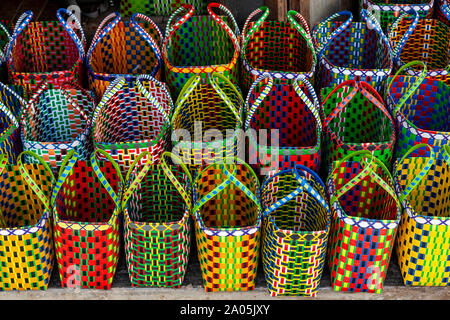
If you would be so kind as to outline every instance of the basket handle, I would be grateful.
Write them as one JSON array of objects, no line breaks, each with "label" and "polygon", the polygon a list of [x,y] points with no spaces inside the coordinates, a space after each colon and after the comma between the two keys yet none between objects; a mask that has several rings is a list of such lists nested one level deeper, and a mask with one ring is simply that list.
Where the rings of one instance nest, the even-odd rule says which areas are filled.
[{"label": "basket handle", "polygon": [[2,23],[0,21],[0,28],[2,29],[6,36],[8,41],[6,43],[3,49],[1,47],[0,50],[0,61],[6,61],[7,57],[6,55],[6,51],[8,47],[9,43],[11,39],[11,35],[9,31],[6,26]]},{"label": "basket handle", "polygon": [[[71,89],[75,89],[80,91],[82,94],[88,98],[94,107],[96,106],[95,98],[92,93],[92,92],[85,89],[77,82],[73,80],[69,80],[71,81],[65,81],[65,82],[61,84],[61,88]],[[90,124],[90,116],[94,110],[91,108],[87,109],[89,110],[84,110],[84,107],[83,110],[86,114],[86,111],[90,113],[88,118]]]},{"label": "basket handle", "polygon": [[[212,2],[208,4],[207,9],[208,12],[215,21],[225,30],[227,34],[231,37],[235,47],[235,50],[240,51],[240,45],[239,41],[240,33],[238,25],[233,15],[229,9],[223,5],[218,3]],[[235,28],[234,33],[231,29],[228,25],[228,24],[223,21],[217,14],[213,12],[212,8],[217,8],[223,11],[231,20],[233,24],[234,30]]]},{"label": "basket handle", "polygon": [[13,71],[15,71],[15,67],[13,61],[13,56],[11,53],[12,50],[15,42],[18,37],[22,31],[26,28],[33,17],[33,13],[31,10],[27,10],[20,16],[16,23],[11,37],[9,42],[7,46],[6,54],[6,58],[9,59],[9,64],[8,62],[9,67],[13,69]]},{"label": "basket handle", "polygon": [[219,73],[214,72],[207,78],[209,79],[212,86],[216,92],[222,99],[228,107],[233,113],[238,121],[241,122],[240,112],[236,108],[226,94],[220,87],[218,83],[215,78],[218,78],[225,82],[228,86],[229,85],[234,92],[238,97],[241,103],[241,107],[243,104],[243,99],[240,93],[228,78]]},{"label": "basket handle", "polygon": [[[164,43],[166,44],[173,33],[180,28],[181,25],[185,22],[191,17],[193,16],[194,12],[194,7],[190,4],[181,4],[179,8],[175,10],[169,18],[167,23],[166,26],[165,35],[165,39]],[[180,19],[172,26],[172,23],[176,16],[181,14],[183,13],[184,11],[184,13]]]},{"label": "basket handle", "polygon": [[[247,18],[244,24],[241,37],[242,45],[244,51],[249,40],[253,35],[254,33],[258,31],[260,27],[267,18],[269,14],[269,8],[266,6],[261,6],[252,12]],[[257,14],[262,13],[262,15],[255,23],[249,31],[248,29],[248,35],[247,32],[248,26],[250,22]]]},{"label": "basket handle", "polygon": [[105,105],[110,100],[112,96],[120,90],[121,90],[124,85],[126,81],[124,77],[116,77],[110,84],[106,90],[99,103],[96,107],[92,118],[92,124],[95,129],[95,124],[99,114],[102,109]]},{"label": "basket handle", "polygon": [[[317,130],[319,133],[318,145],[320,145],[320,134],[322,131],[322,125],[319,113],[320,104],[316,93],[312,85],[304,75],[300,75],[294,80],[293,85],[294,89],[297,94],[306,105],[307,107],[313,115],[316,121],[317,126]],[[300,89],[299,82],[305,84],[309,92],[313,99],[312,102],[307,95]]]},{"label": "basket handle", "polygon": [[331,121],[335,118],[337,114],[341,112],[344,107],[351,101],[358,91],[359,87],[358,83],[354,80],[348,80],[343,82],[334,88],[323,101],[323,104],[327,104],[326,103],[331,96],[341,88],[347,86],[353,86],[353,88],[346,97],[342,99],[338,105],[333,110],[325,119],[323,124],[324,126],[328,126]]},{"label": "basket handle", "polygon": [[153,82],[163,90],[165,94],[169,101],[170,106],[170,110],[172,110],[173,106],[173,102],[170,94],[167,89],[165,85],[151,76],[149,75],[142,75],[136,78],[136,85],[139,91],[144,95],[148,102],[156,108],[163,116],[166,122],[170,124],[170,118],[169,116],[156,98],[152,95],[150,93],[143,85],[141,81],[141,79],[143,79],[148,80]]},{"label": "basket handle", "polygon": [[[96,31],[92,41],[91,44],[90,49],[89,47],[86,60],[88,64],[90,66],[90,62],[91,56],[96,46],[100,43],[101,39],[105,37],[119,22],[121,19],[121,15],[117,12],[113,12],[103,19]],[[110,22],[108,21],[113,20]]]},{"label": "basket handle", "polygon": [[392,24],[389,31],[388,35],[389,39],[393,39],[393,34],[399,23],[407,16],[411,16],[411,14],[414,14],[414,19],[409,27],[395,47],[392,52],[392,56],[396,64],[398,64],[400,59],[400,55],[407,41],[413,33],[417,26],[420,18],[419,13],[414,10],[409,11],[404,13],[397,18]]},{"label": "basket handle", "polygon": [[273,86],[274,82],[274,78],[269,74],[262,74],[254,81],[249,90],[247,95],[246,102],[246,106],[250,105],[249,104],[250,98],[252,93],[257,85],[267,77],[268,81],[264,88],[259,95],[255,100],[252,105],[247,111],[248,111],[247,117],[245,123],[245,130],[247,130],[249,126],[251,120],[254,114],[261,104],[265,99],[270,92]]},{"label": "basket handle", "polygon": [[16,128],[19,128],[19,122],[15,116],[7,106],[0,100],[0,111],[5,113],[5,114],[11,121]]},{"label": "basket handle", "polygon": [[38,185],[28,173],[23,164],[22,159],[23,155],[27,155],[32,157],[38,160],[41,165],[43,165],[45,170],[51,175],[52,181],[52,185],[56,184],[55,183],[55,178],[51,169],[47,163],[40,156],[35,153],[31,151],[23,151],[18,158],[18,163],[19,169],[25,181],[31,188],[41,201],[49,212],[52,212],[52,198],[48,199]]},{"label": "basket handle", "polygon": [[[86,40],[85,35],[80,22],[76,16],[76,15],[64,8],[60,8],[57,12],[57,17],[60,22],[68,33],[69,35],[75,43],[79,52],[81,58],[84,62],[85,56],[85,52]],[[81,37],[81,41],[71,25],[70,27],[66,20],[62,17],[62,14],[67,14],[74,21],[76,26],[80,31]]]},{"label": "basket handle", "polygon": [[[292,25],[300,34],[303,37],[311,51],[313,56],[313,63],[315,64],[317,60],[317,57],[315,48],[309,27],[306,21],[302,15],[296,11],[290,9],[287,13],[287,17],[290,22]],[[297,22],[295,18],[296,18],[301,22],[299,23]]]},{"label": "basket handle", "polygon": [[197,74],[194,74],[185,84],[179,94],[176,103],[174,112],[171,119],[171,125],[172,125],[182,106],[189,96],[190,94],[195,88],[199,83],[201,81],[201,77]]}]

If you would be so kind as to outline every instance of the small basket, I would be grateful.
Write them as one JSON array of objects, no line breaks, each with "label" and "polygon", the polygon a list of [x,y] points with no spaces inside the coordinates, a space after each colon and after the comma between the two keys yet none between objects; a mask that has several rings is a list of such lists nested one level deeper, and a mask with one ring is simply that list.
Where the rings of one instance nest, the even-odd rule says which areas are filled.
[{"label": "small basket", "polygon": [[436,8],[435,13],[436,11],[436,18],[445,24],[449,27],[450,27],[450,2],[447,0],[437,0]]},{"label": "small basket", "polygon": [[[140,76],[134,81],[127,81],[123,78],[117,78],[110,86],[95,110],[92,122],[93,130],[93,141],[95,149],[100,149],[105,151],[119,164],[122,174],[126,174],[135,158],[144,151],[149,151],[155,163],[159,160],[161,154],[167,147],[170,131],[170,116],[173,110],[173,103],[166,85],[149,76]],[[99,160],[105,159],[102,154],[98,154]],[[148,159],[143,158],[141,165]]]},{"label": "small basket", "polygon": [[[194,8],[190,5],[185,4],[174,12],[167,23],[164,43],[162,51],[165,65],[165,76],[172,95],[176,99],[184,86],[193,75],[197,75],[204,79],[213,72],[222,74],[235,85],[239,85],[238,69],[239,43],[240,31],[232,14],[225,6],[211,2],[208,6],[208,15],[194,15]],[[212,11],[213,7],[225,12],[226,16],[219,16]],[[179,20],[172,24],[176,16],[185,12]]]},{"label": "small basket", "polygon": [[391,168],[391,162],[395,145],[396,137],[395,124],[382,99],[376,90],[367,83],[350,80],[339,85],[333,89],[329,88],[321,92],[326,96],[323,100],[322,106],[320,110],[324,131],[323,156],[324,154],[323,167],[325,168],[324,173],[328,172],[334,161],[338,161],[347,155],[355,151],[366,150],[372,152],[374,156],[381,160],[388,168]]},{"label": "small basket", "polygon": [[122,15],[127,16],[131,16],[133,13],[138,12],[148,15],[153,16],[169,16],[177,9],[182,5],[187,4],[193,5],[195,7],[201,12],[206,12],[206,0],[120,0],[120,10]]},{"label": "small basket", "polygon": [[[330,269],[332,288],[337,291],[381,293],[389,263],[401,215],[401,206],[394,190],[394,182],[389,171],[380,160],[372,155],[369,151],[363,150],[348,155],[339,162],[334,162],[334,167],[330,169],[330,175],[327,183],[332,211],[332,219],[328,247],[328,261]],[[361,161],[353,161],[349,159],[356,156],[360,157]],[[372,160],[367,164],[368,159]]]},{"label": "small basket", "polygon": [[271,296],[282,295],[295,295],[316,296],[320,282],[325,262],[329,229],[331,217],[325,185],[319,177],[311,170],[303,166],[297,166],[291,169],[284,170],[265,180],[261,189],[261,198],[263,213],[262,258],[266,282]]},{"label": "small basket", "polygon": [[[450,145],[450,87],[443,82],[437,80],[433,77],[426,77],[427,71],[423,62],[417,61],[408,64],[404,66],[392,77],[390,77],[389,84],[386,91],[386,98],[387,104],[392,114],[396,117],[397,131],[398,133],[397,138],[396,157],[401,159],[411,147],[418,144],[425,143],[433,147],[435,155],[439,159],[443,159],[442,151],[444,145]],[[406,76],[400,75],[403,70],[415,64],[420,64],[423,68],[423,72],[418,76]],[[425,156],[430,157],[429,151],[421,149],[413,152],[412,156]]]},{"label": "small basket", "polygon": [[[450,252],[449,240],[450,236],[450,213],[448,209],[450,204],[450,149],[448,145],[443,147],[444,159],[435,159],[431,147],[425,144],[413,146],[401,161],[396,162],[394,174],[397,194],[404,207],[401,219],[396,242],[397,257],[403,279],[405,285],[416,286],[449,286]],[[431,157],[406,157],[412,152],[423,147],[428,147],[431,152]]]},{"label": "small basket", "polygon": [[[316,51],[319,61],[318,69],[316,73],[315,84],[318,93],[325,87],[334,87],[347,80],[366,81],[380,93],[384,85],[384,82],[391,72],[393,67],[393,62],[391,56],[391,50],[389,42],[378,23],[370,13],[363,9],[361,12],[361,20],[364,22],[352,22],[353,17],[351,12],[344,11],[334,14],[314,27],[313,32],[313,36],[316,47]],[[346,17],[345,21],[338,20]]]},{"label": "small basket", "polygon": [[[266,21],[269,14],[269,8],[264,6],[257,9],[250,14],[245,23],[242,32],[242,46],[241,50],[242,62],[242,84],[245,92],[249,89],[253,82],[263,75],[269,75],[277,79],[285,79],[292,80],[296,78],[300,75],[304,75],[308,80],[312,80],[316,65],[317,59],[313,42],[308,25],[304,18],[298,12],[291,10],[287,12],[287,22],[275,21]],[[257,22],[250,22],[252,18],[261,13],[263,14]]]},{"label": "small basket", "polygon": [[7,54],[7,49],[11,36],[10,31],[6,25],[0,22],[0,82],[6,81],[7,79],[7,70],[6,66]]},{"label": "small basket", "polygon": [[[248,94],[246,104],[247,117],[245,123],[245,128],[249,138],[249,146],[250,164],[256,163],[255,170],[261,175],[271,174],[277,171],[293,167],[297,165],[303,165],[317,172],[320,166],[322,131],[322,126],[319,111],[320,106],[314,89],[308,80],[302,74],[293,80],[275,78],[270,75],[263,75],[256,80],[251,87]],[[274,136],[272,129],[278,129],[278,134]],[[266,133],[270,136],[264,139],[262,135]],[[278,145],[271,145],[274,141]],[[280,137],[273,141],[274,137]],[[257,133],[260,141],[256,138]]]},{"label": "small basket", "polygon": [[179,159],[170,153],[163,153],[160,164],[151,164],[149,160],[139,173],[137,181],[142,180],[129,188],[123,198],[125,248],[129,275],[132,286],[141,287],[181,287],[185,274],[189,257],[191,240],[191,224],[190,220],[192,197],[192,179],[187,168],[178,160],[178,166],[166,164],[164,157],[168,156]]},{"label": "small basket", "polygon": [[210,165],[198,173],[194,183],[194,198],[195,204],[193,210],[195,220],[194,222],[198,253],[205,291],[209,292],[216,291],[246,291],[254,289],[259,255],[261,220],[261,213],[259,199],[259,181],[252,169],[244,162],[238,161],[238,163],[228,164],[223,163]]},{"label": "small basket", "polygon": [[[19,155],[18,164],[8,164],[7,158],[3,153],[0,157],[0,252],[0,290],[46,290],[50,281],[53,268],[54,257],[52,235],[50,218],[52,214],[49,198],[50,198],[55,179],[48,165],[39,157],[39,164],[23,164],[21,160],[22,154]],[[23,152],[32,156],[32,153]]]},{"label": "small basket", "polygon": [[[90,47],[86,57],[89,80],[89,86],[94,92],[98,101],[100,100],[108,87],[113,80],[118,77],[125,77],[127,81],[134,81],[138,75],[147,74],[159,80],[161,76],[162,62],[160,47],[162,43],[163,37],[159,28],[151,19],[144,15],[139,13],[133,14],[129,21],[123,21],[118,13],[112,13],[105,18],[99,26]],[[138,23],[136,19],[141,19],[145,23]]]},{"label": "small basket", "polygon": [[[46,81],[52,85],[60,85],[67,82],[73,82],[82,84],[82,75],[84,59],[85,42],[85,37],[80,23],[74,14],[65,9],[59,9],[57,12],[58,21],[46,21],[30,22],[33,16],[32,11],[26,11],[17,21],[7,52],[7,61],[8,71],[11,83],[24,86],[25,91],[29,95],[36,90],[42,81]],[[61,14],[66,14],[73,23],[66,22]]]}]

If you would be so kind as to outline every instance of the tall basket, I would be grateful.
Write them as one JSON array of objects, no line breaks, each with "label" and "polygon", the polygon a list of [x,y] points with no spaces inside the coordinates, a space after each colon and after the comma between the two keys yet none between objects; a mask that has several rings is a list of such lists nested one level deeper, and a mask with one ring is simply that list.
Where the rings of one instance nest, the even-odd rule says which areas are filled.
[{"label": "tall basket", "polygon": [[328,236],[331,218],[330,210],[327,200],[327,194],[325,186],[321,179],[311,170],[302,166],[297,166],[293,168],[281,171],[264,181],[261,190],[261,198],[263,214],[262,258],[266,282],[271,296],[282,295],[297,295],[316,296],[325,264]]},{"label": "tall basket", "polygon": [[192,5],[197,8],[198,12],[205,12],[206,8],[207,0],[120,0],[120,11],[122,15],[127,16],[131,16],[133,13],[138,12],[148,15],[155,16],[170,16],[181,5],[188,4]]}]

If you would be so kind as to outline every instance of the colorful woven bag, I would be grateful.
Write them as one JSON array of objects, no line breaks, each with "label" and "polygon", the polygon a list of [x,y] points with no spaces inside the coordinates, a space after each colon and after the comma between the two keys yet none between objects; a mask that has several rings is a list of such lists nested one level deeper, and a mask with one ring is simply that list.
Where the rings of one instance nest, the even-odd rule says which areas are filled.
[{"label": "colorful woven bag", "polygon": [[120,0],[120,9],[121,13],[125,16],[131,16],[133,13],[138,12],[148,15],[155,16],[169,16],[177,9],[182,5],[187,4],[193,5],[198,11],[202,13],[206,11],[206,0]]},{"label": "colorful woven bag", "polygon": [[4,24],[0,22],[0,81],[5,81],[7,78],[6,57],[7,59],[7,47],[9,43],[11,37],[10,30],[8,30],[7,26]]},{"label": "colorful woven bag", "polygon": [[[322,127],[319,111],[320,106],[314,89],[304,75],[300,75],[294,80],[275,78],[270,75],[262,75],[252,85],[247,96],[246,107],[247,116],[245,122],[245,128],[249,138],[249,149],[250,164],[256,163],[255,170],[261,175],[270,174],[275,171],[294,167],[296,165],[303,165],[312,169],[317,172],[319,169],[321,153]],[[262,134],[266,132],[260,130],[270,130],[270,142],[256,140],[264,140]],[[278,134],[274,136],[272,129],[278,130]],[[279,145],[271,145],[274,141]],[[274,137],[279,139],[273,141]]]},{"label": "colorful woven bag", "polygon": [[[119,13],[115,12],[107,16],[99,26],[87,54],[86,62],[88,71],[89,81],[89,87],[94,91],[98,101],[101,99],[105,91],[111,82],[117,77],[124,77],[129,81],[134,81],[139,74],[148,74],[160,81],[162,65],[162,61],[160,49],[163,39],[162,33],[159,28],[151,19],[144,15],[139,13],[133,14],[129,21],[122,21]],[[143,20],[145,23],[138,23],[137,19]]]},{"label": "colorful woven bag", "polygon": [[[79,155],[81,159],[87,159],[91,153],[93,148],[91,138],[91,116],[96,104],[92,95],[80,87],[68,84],[56,89],[49,89],[48,83],[44,82],[35,92],[29,101],[27,102],[21,115],[21,134],[24,150],[32,151],[42,157],[47,164],[49,164],[55,174],[57,174],[63,160],[70,150],[75,150]],[[25,162],[30,163],[35,162],[34,158],[26,156]]]},{"label": "colorful woven bag", "polygon": [[[315,69],[317,63],[317,59],[311,34],[307,22],[298,12],[291,10],[287,12],[287,22],[275,21],[266,21],[269,14],[269,8],[264,6],[257,9],[249,15],[244,25],[242,33],[242,45],[241,49],[242,63],[242,76],[241,80],[244,91],[248,91],[253,82],[261,76],[269,74],[276,79],[293,79],[300,75],[305,75],[308,80],[312,80]],[[250,22],[254,17],[262,12],[262,16],[255,22]]]},{"label": "colorful woven bag", "polygon": [[[420,286],[446,286],[450,284],[449,278],[450,262],[450,213],[448,209],[450,205],[450,146],[443,146],[444,159],[435,159],[431,146],[424,144],[413,146],[404,157],[396,163],[394,173],[397,194],[404,207],[397,237],[396,246],[398,261],[403,279],[405,285]],[[431,157],[407,157],[411,152],[424,147],[429,147]]]},{"label": "colorful woven bag", "polygon": [[261,198],[263,214],[262,257],[265,277],[268,289],[272,296],[281,295],[297,295],[316,296],[325,263],[328,235],[331,217],[325,185],[319,177],[311,170],[303,166],[297,166],[291,169],[284,170],[265,180],[261,189]]},{"label": "colorful woven bag", "polygon": [[373,15],[381,25],[383,31],[387,32],[392,22],[398,18],[403,13],[413,10],[419,13],[421,18],[432,18],[433,10],[436,6],[436,0],[360,0],[360,8],[365,9]]},{"label": "colorful woven bag", "polygon": [[172,139],[173,147],[172,152],[179,156],[192,172],[196,172],[197,166],[204,166],[214,162],[220,161],[225,157],[236,157],[242,149],[240,139],[243,126],[243,118],[244,102],[239,89],[221,74],[213,73],[203,80],[197,75],[193,75],[186,84],[179,96],[172,118]]},{"label": "colorful woven bag", "polygon": [[395,145],[396,137],[395,124],[381,97],[375,89],[365,82],[358,82],[353,80],[349,80],[333,88],[328,88],[322,91],[325,96],[320,110],[323,126],[323,152],[324,158],[323,162],[324,174],[328,172],[334,161],[338,161],[347,155],[360,150],[367,150],[371,152],[389,168],[391,168],[391,162]]},{"label": "colorful woven bag", "polygon": [[[352,14],[348,11],[343,11],[332,15],[315,26],[313,30],[313,37],[315,42],[316,50],[319,62],[315,80],[316,90],[320,93],[321,89],[325,87],[333,87],[347,80],[365,81],[380,92],[383,87],[385,79],[390,75],[393,67],[390,45],[388,40],[378,23],[372,15],[363,9],[361,12],[361,20],[364,22],[352,22]],[[344,21],[339,21],[343,18],[347,19]]]},{"label": "colorful woven bag", "polygon": [[[176,156],[166,152],[162,156],[160,164],[153,164],[148,160],[142,170],[135,174],[141,177],[142,181],[129,188],[123,198],[125,249],[129,275],[132,286],[145,287],[174,287],[179,288],[183,282],[189,257],[191,238],[191,224],[190,220],[192,197],[192,179],[188,170]],[[178,165],[166,165],[165,156],[170,156],[178,160]],[[130,180],[127,176],[126,181]],[[144,156],[143,152],[140,156]]]},{"label": "colorful woven bag", "polygon": [[[0,158],[0,290],[46,290],[50,281],[53,268],[54,257],[50,218],[52,214],[50,198],[55,179],[48,165],[39,157],[40,164],[23,164],[21,160],[22,154],[19,155],[18,164],[9,164],[6,156],[2,154]],[[23,152],[32,156],[33,153]]]},{"label": "colorful woven bag", "polygon": [[450,27],[450,4],[448,0],[437,0],[436,11],[435,9],[436,14],[436,18]]},{"label": "colorful woven bag", "polygon": [[261,214],[259,198],[259,182],[257,177],[250,166],[236,158],[234,163],[227,160],[228,164],[223,163],[210,165],[198,173],[194,183],[194,198],[195,204],[193,208],[195,230],[198,253],[205,291],[246,291],[255,289],[255,281],[259,256],[261,220]]},{"label": "colorful woven bag", "polygon": [[[230,80],[235,85],[239,85],[238,69],[239,45],[240,32],[237,24],[231,12],[225,6],[215,3],[209,3],[207,9],[209,15],[194,15],[194,9],[192,5],[184,5],[175,11],[169,19],[166,26],[165,39],[162,51],[165,65],[165,76],[172,95],[175,100],[186,83],[193,75],[197,75],[204,79],[213,72],[222,74]],[[213,8],[219,9],[224,12],[226,16],[220,16],[213,12]],[[185,13],[180,19],[173,23],[176,16]]]},{"label": "colorful woven bag", "polygon": [[[32,11],[27,11],[18,19],[8,47],[7,56],[7,65],[11,83],[24,86],[28,95],[37,88],[40,84],[44,80],[53,85],[60,85],[66,82],[76,82],[82,84],[82,75],[84,59],[85,41],[84,33],[80,23],[74,14],[65,9],[59,9],[56,15],[59,21],[44,21],[30,22],[33,16]],[[65,21],[62,14],[68,15],[72,23]]]},{"label": "colorful woven bag", "polygon": [[[346,156],[339,162],[335,162],[327,183],[331,201],[332,219],[329,237],[328,250],[328,261],[330,269],[332,287],[336,291],[344,291],[381,293],[389,263],[401,214],[401,207],[394,190],[394,182],[389,171],[379,159],[375,157],[368,151],[362,150]],[[360,162],[349,159],[357,155],[361,158]],[[370,163],[366,163],[369,158]]]},{"label": "colorful woven bag", "polygon": [[[434,19],[426,19],[420,18],[418,13],[414,11],[413,13],[407,13],[403,14],[393,23],[389,33],[389,38],[392,48],[392,53],[394,64],[397,69],[412,61],[421,61],[425,63],[428,71],[426,76],[435,78],[445,82],[450,86],[450,27],[438,20]],[[418,76],[423,72],[420,68],[412,66],[406,69],[408,75],[414,76]]]},{"label": "colorful woven bag", "polygon": [[[450,86],[441,81],[436,80],[434,77],[426,77],[427,71],[426,67],[423,62],[417,61],[403,66],[394,76],[390,77],[386,92],[386,100],[389,109],[396,119],[397,130],[398,134],[397,136],[396,157],[401,159],[411,147],[418,144],[425,143],[433,147],[435,154],[438,159],[443,159],[442,153],[444,145],[450,145]],[[418,76],[406,76],[400,75],[402,71],[412,66],[417,64],[421,65],[423,69],[422,73]],[[413,152],[412,156],[430,156],[429,151],[421,149]]]},{"label": "colorful woven bag", "polygon": [[[129,169],[136,156],[142,152],[149,151],[155,163],[159,160],[160,156],[167,146],[170,132],[170,116],[173,109],[173,103],[165,84],[158,81],[150,76],[140,76],[134,81],[127,81],[122,77],[115,80],[110,86],[95,110],[92,122],[93,128],[93,140],[95,149],[101,149],[107,152],[119,165],[124,176]],[[99,159],[105,159],[102,154],[98,154]],[[147,161],[144,157],[141,161]]]}]

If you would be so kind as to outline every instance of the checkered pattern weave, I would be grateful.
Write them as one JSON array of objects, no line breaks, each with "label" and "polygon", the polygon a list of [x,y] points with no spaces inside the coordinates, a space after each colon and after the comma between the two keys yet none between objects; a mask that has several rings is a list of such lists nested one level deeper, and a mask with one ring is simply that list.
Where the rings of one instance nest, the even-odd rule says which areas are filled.
[{"label": "checkered pattern weave", "polygon": [[[105,18],[99,26],[89,49],[86,60],[89,79],[89,86],[95,93],[97,100],[101,99],[105,91],[109,85],[116,77],[121,76],[125,77],[130,81],[135,80],[138,75],[143,74],[148,74],[160,80],[162,65],[161,53],[159,47],[161,46],[163,36],[158,26],[149,18],[142,14],[134,14],[129,21],[123,21],[118,13],[112,13]],[[137,19],[144,20],[138,23]]]},{"label": "checkered pattern weave", "polygon": [[[149,76],[142,76],[129,82],[123,78],[118,78],[111,85],[96,108],[93,118],[93,140],[95,149],[106,150],[119,165],[124,176],[128,171],[133,161],[141,152],[148,151],[156,163],[161,155],[166,148],[169,139],[170,129],[169,118],[173,110],[173,104],[166,85]],[[99,159],[105,159],[102,153],[98,154]],[[147,161],[144,157],[141,161]]]},{"label": "checkered pattern weave", "polygon": [[[179,94],[186,82],[194,75],[200,75],[203,79],[213,72],[224,74],[234,85],[239,85],[238,70],[239,42],[238,38],[240,34],[237,24],[232,14],[225,6],[211,2],[208,6],[208,15],[194,15],[194,8],[190,5],[184,5],[174,12],[167,24],[164,44],[162,51],[165,67],[165,76],[174,100]],[[212,8],[218,8],[225,12],[225,16],[219,16],[213,12]],[[175,16],[186,12],[180,19],[173,23]]]},{"label": "checkered pattern weave", "polygon": [[322,95],[325,96],[320,111],[324,129],[323,160],[324,173],[327,173],[333,162],[341,159],[345,156],[355,151],[362,150],[367,150],[371,152],[385,164],[389,169],[391,166],[391,161],[394,149],[396,139],[395,124],[393,119],[384,104],[383,100],[375,89],[365,82],[356,82],[350,79],[334,88],[323,89]]},{"label": "checkered pattern weave", "polygon": [[[344,291],[382,293],[383,285],[388,267],[401,214],[401,207],[397,205],[392,178],[387,170],[382,170],[382,162],[374,157],[373,170],[365,175],[359,176],[363,167],[362,163],[345,159],[340,164],[336,162],[334,173],[330,168],[330,175],[327,182],[328,190],[331,198],[332,218],[328,248],[328,263],[330,268],[332,288],[336,291]],[[339,191],[341,196],[337,197]],[[341,188],[346,192],[342,193]]]},{"label": "checkered pattern weave", "polygon": [[240,163],[227,165],[219,164],[213,164],[198,173],[194,186],[194,199],[196,203],[193,210],[195,217],[195,230],[198,254],[205,290],[209,292],[214,291],[245,291],[254,289],[259,255],[261,219],[261,214],[259,206],[259,185],[257,177],[249,166]]},{"label": "checkered pattern weave", "polygon": [[321,179],[311,170],[302,166],[296,166],[295,169],[283,170],[265,181],[262,186],[261,198],[263,213],[262,258],[266,282],[271,295],[297,295],[316,296],[325,262],[329,228],[331,217],[330,210],[327,200],[326,188]]},{"label": "checkered pattern weave", "polygon": [[7,25],[1,22],[0,23],[0,81],[5,81],[7,78],[6,59],[7,49],[7,45],[9,41],[11,36],[11,32]]},{"label": "checkered pattern weave", "polygon": [[[30,22],[33,16],[32,11],[26,11],[18,20],[8,50],[7,65],[11,83],[24,86],[28,94],[37,89],[38,85],[44,80],[53,85],[60,85],[63,83],[72,81],[79,82],[81,78],[83,65],[85,41],[84,34],[80,24],[75,15],[65,9],[59,9],[57,13],[58,21],[44,21]],[[76,24],[78,29],[73,30],[61,15],[66,13]]]},{"label": "checkered pattern weave", "polygon": [[[366,81],[378,91],[381,92],[385,80],[391,73],[393,66],[389,42],[378,23],[371,14],[365,10],[361,10],[361,14],[363,22],[352,22],[352,12],[344,11],[333,15],[316,25],[313,30],[313,36],[319,61],[315,81],[316,88],[319,93],[323,87],[333,87],[347,80]],[[347,19],[344,21],[338,21],[343,18]]]},{"label": "checkered pattern weave", "polygon": [[436,13],[436,18],[450,27],[450,4],[448,0],[435,0],[437,1],[435,13]]},{"label": "checkered pattern weave", "polygon": [[[242,34],[242,46],[241,50],[242,62],[242,76],[241,80],[244,91],[248,91],[253,82],[260,76],[264,74],[270,74],[272,77],[282,79],[294,79],[300,74],[305,75],[307,79],[312,80],[317,60],[311,34],[308,25],[302,16],[293,10],[287,12],[287,22],[273,21],[266,21],[269,11],[268,7],[261,7],[250,14],[245,23]],[[264,13],[257,22],[250,22],[252,18],[261,13]]]},{"label": "checkered pattern weave", "polygon": [[[257,163],[254,167],[257,173],[264,175],[274,171],[290,168],[296,165],[305,165],[318,173],[320,162],[322,127],[319,112],[320,106],[315,92],[311,84],[302,76],[293,80],[277,78],[267,75],[258,78],[253,84],[249,92],[246,103],[246,117],[245,128],[248,133],[250,149],[248,153],[251,160],[250,164]],[[271,141],[275,137],[271,134],[274,129],[278,130],[279,140]],[[261,130],[267,130],[267,138],[265,143]],[[279,145],[272,145],[273,141]]]},{"label": "checkered pattern weave", "polygon": [[156,16],[168,16],[170,15],[183,4],[192,4],[200,14],[206,12],[206,0],[120,0],[120,10],[122,15],[126,16],[130,16],[134,13],[139,12],[147,15]]}]

